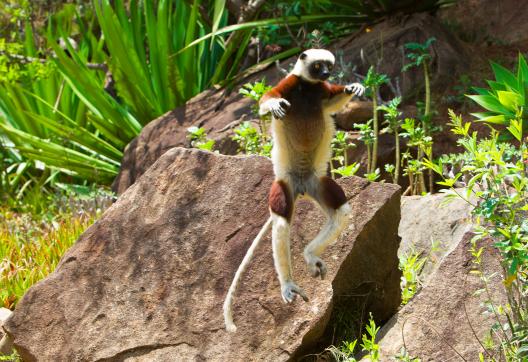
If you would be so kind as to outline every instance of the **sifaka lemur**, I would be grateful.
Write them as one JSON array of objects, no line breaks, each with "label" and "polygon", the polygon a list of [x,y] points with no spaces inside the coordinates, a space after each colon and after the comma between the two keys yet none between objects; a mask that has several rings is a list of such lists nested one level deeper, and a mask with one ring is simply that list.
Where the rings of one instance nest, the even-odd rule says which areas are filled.
[{"label": "sifaka lemur", "polygon": [[290,225],[296,199],[300,196],[307,196],[317,202],[328,217],[327,221],[317,236],[304,248],[304,258],[312,276],[324,278],[327,270],[324,262],[320,257],[326,247],[337,238],[346,225],[350,211],[344,191],[333,179],[326,175],[331,156],[331,142],[336,131],[332,114],[338,111],[355,95],[359,96],[363,94],[365,88],[357,82],[346,86],[330,84],[327,80],[336,60],[331,52],[321,49],[308,49],[300,55],[291,73],[261,98],[259,111],[260,115],[271,114],[273,140],[272,159],[275,178],[269,194],[269,207],[271,215],[249,248],[234,277],[223,306],[226,329],[231,332],[237,331],[232,316],[232,300],[241,275],[251,259],[255,249],[271,224],[272,228],[272,245],[274,262],[281,288],[282,299],[289,304],[298,295],[307,302],[308,299],[302,289],[294,282],[292,274],[290,243]]}]

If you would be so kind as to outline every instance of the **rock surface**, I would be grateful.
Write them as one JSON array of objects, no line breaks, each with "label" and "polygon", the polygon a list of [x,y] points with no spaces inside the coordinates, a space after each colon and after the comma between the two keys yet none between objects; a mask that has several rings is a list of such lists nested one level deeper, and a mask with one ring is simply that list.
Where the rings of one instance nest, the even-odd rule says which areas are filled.
[{"label": "rock surface", "polygon": [[459,0],[454,6],[448,7],[440,12],[440,16],[451,26],[455,28],[468,40],[479,42],[486,41],[492,43],[497,43],[516,44],[528,42],[528,8],[516,0]]},{"label": "rock surface", "polygon": [[[438,93],[467,69],[468,58],[462,45],[434,17],[424,14],[418,14],[394,20],[388,20],[372,27],[370,32],[363,32],[349,36],[329,47],[338,57],[338,64],[346,74],[340,83],[360,81],[350,70],[365,76],[371,63],[377,64],[377,57],[383,48],[383,56],[379,70],[393,79],[393,87],[400,89],[404,96],[411,96],[423,88],[423,77],[420,68],[401,73],[401,67],[407,62],[402,53],[402,46],[408,42],[422,42],[433,35],[437,39],[432,48],[432,87]],[[204,127],[209,137],[217,141],[216,147],[222,154],[236,154],[237,146],[231,139],[235,127],[243,121],[254,118],[250,109],[253,102],[237,93],[241,85],[265,78],[267,84],[276,84],[281,76],[275,66],[257,73],[235,85],[230,94],[224,90],[208,90],[191,99],[183,106],[162,116],[148,124],[137,137],[127,146],[122,162],[120,172],[113,184],[113,190],[120,195],[167,150],[175,146],[189,147],[190,143],[187,137],[187,128],[191,126]],[[351,129],[353,123],[360,123],[372,118],[367,116],[368,104],[358,103],[358,107],[346,109],[338,115],[338,123],[347,129]],[[290,69],[297,57],[293,57],[281,62],[281,68]],[[387,87],[382,92],[393,95]],[[441,140],[436,139],[434,144],[440,144]],[[355,158],[363,158],[363,153]]]},{"label": "rock surface", "polygon": [[[462,240],[444,259],[438,269],[421,291],[380,330],[380,339],[381,361],[387,361],[404,347],[411,356],[419,358],[423,361],[444,361],[459,360],[459,353],[466,361],[479,361],[478,353],[483,351],[474,334],[482,341],[489,332],[492,325],[496,321],[486,310],[484,303],[488,299],[485,292],[475,296],[474,292],[484,287],[482,281],[470,272],[473,268],[472,257],[469,251],[472,234],[468,232]],[[495,272],[499,273],[488,282],[492,299],[497,305],[506,303],[505,291],[500,279],[501,268],[497,251],[488,245],[483,253],[483,269],[490,275]]]},{"label": "rock surface", "polygon": [[11,338],[8,337],[10,336],[4,334],[3,330],[3,326],[7,320],[12,314],[12,311],[6,308],[0,308],[0,355],[4,354],[9,356],[12,352],[12,342]]},{"label": "rock surface", "polygon": [[446,203],[446,194],[439,193],[425,196],[403,196],[401,204],[401,218],[398,233],[402,240],[399,251],[400,256],[415,251],[427,259],[421,274],[421,280],[426,280],[428,276],[436,270],[445,256],[451,252],[462,240],[464,235],[472,229],[471,218],[471,205],[458,198],[453,199]]},{"label": "rock surface", "polygon": [[302,201],[297,208],[292,229],[292,251],[295,278],[311,300],[306,303],[298,300],[290,305],[283,304],[273,266],[269,236],[260,247],[243,278],[235,300],[234,317],[239,331],[234,334],[224,331],[222,304],[233,275],[250,243],[268,217],[267,193],[273,179],[271,163],[265,157],[235,157],[179,148],[167,152],[92,226],[88,229],[65,255],[55,271],[28,291],[5,326],[21,356],[27,361],[185,361],[189,360],[242,361],[254,360],[279,361],[296,359],[323,342],[329,343],[332,333],[326,328],[333,311],[333,299],[357,293],[359,288],[369,296],[365,301],[365,312],[371,310],[378,321],[390,318],[400,303],[397,226],[399,222],[400,196],[399,186],[373,183],[355,177],[340,180],[353,210],[350,224],[341,238],[323,254],[328,266],[327,280],[321,281],[309,277],[302,256],[302,247],[316,235],[322,224],[322,213],[309,202]]},{"label": "rock surface", "polygon": [[371,101],[362,101],[352,100],[340,111],[336,113],[335,117],[336,125],[340,128],[346,130],[354,130],[354,123],[365,123],[373,117],[373,105]]}]

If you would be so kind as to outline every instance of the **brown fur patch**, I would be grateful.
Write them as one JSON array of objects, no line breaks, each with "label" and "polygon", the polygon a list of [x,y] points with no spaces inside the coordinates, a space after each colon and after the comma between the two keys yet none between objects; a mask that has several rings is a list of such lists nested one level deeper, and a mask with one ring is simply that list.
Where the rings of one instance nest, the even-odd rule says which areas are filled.
[{"label": "brown fur patch", "polygon": [[323,202],[330,208],[337,209],[348,201],[342,188],[332,179],[329,177],[325,176],[320,178],[321,186],[321,194]]},{"label": "brown fur patch", "polygon": [[287,219],[289,222],[291,219],[293,208],[293,201],[292,196],[290,190],[288,186],[285,182],[281,180],[273,181],[270,192],[269,197],[269,206],[272,212]]},{"label": "brown fur patch", "polygon": [[345,87],[342,85],[338,85],[332,84],[328,82],[323,82],[323,86],[327,94],[328,98],[332,98],[333,96],[338,95],[344,93],[344,91]]},{"label": "brown fur patch", "polygon": [[299,81],[298,77],[294,75],[290,75],[279,82],[276,86],[266,93],[263,96],[260,100],[260,104],[271,98],[286,98],[289,91],[297,85]]}]

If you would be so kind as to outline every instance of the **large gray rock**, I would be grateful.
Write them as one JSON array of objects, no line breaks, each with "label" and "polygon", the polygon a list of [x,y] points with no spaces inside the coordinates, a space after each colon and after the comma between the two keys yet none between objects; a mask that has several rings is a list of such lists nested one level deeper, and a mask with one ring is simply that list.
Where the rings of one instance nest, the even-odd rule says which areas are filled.
[{"label": "large gray rock", "polygon": [[399,252],[400,257],[413,252],[419,253],[427,259],[421,274],[421,280],[426,280],[428,276],[434,272],[442,262],[443,258],[459,245],[466,233],[472,229],[471,216],[472,206],[460,198],[455,198],[448,201],[446,194],[440,193],[426,196],[403,196],[401,204],[401,219],[398,232],[402,240]]},{"label": "large gray rock", "polygon": [[292,252],[295,279],[311,299],[306,303],[298,300],[290,305],[283,304],[272,261],[269,237],[257,251],[236,295],[234,315],[239,332],[232,334],[224,330],[222,303],[233,276],[250,243],[268,217],[267,196],[273,178],[271,162],[263,157],[238,157],[217,155],[213,153],[176,148],[167,152],[92,226],[88,229],[65,255],[56,270],[48,277],[31,288],[20,302],[5,328],[25,361],[181,361],[195,360],[238,361],[258,360],[273,361],[293,360],[332,341],[332,331],[327,322],[332,318],[336,298],[364,294],[362,312],[372,311],[378,322],[390,318],[400,303],[397,230],[400,210],[400,192],[398,186],[373,183],[355,177],[340,180],[353,210],[350,224],[341,237],[323,256],[328,265],[327,279],[322,281],[309,277],[302,256],[302,247],[318,233],[323,221],[322,213],[310,203],[301,202],[296,212],[292,229]]},{"label": "large gray rock", "polygon": [[486,247],[482,255],[483,263],[482,267],[487,276],[496,275],[489,280],[488,289],[491,294],[483,293],[475,294],[477,290],[484,288],[483,280],[471,273],[474,268],[470,251],[470,240],[473,234],[467,233],[462,240],[443,260],[437,271],[433,274],[422,290],[383,327],[379,334],[380,339],[381,361],[387,361],[404,347],[411,356],[419,358],[423,361],[445,361],[458,360],[460,355],[467,361],[479,361],[479,352],[484,352],[479,342],[485,340],[493,324],[497,322],[494,316],[487,312],[486,302],[491,299],[496,306],[507,302],[505,291],[500,277],[502,270],[498,253],[487,240],[481,244]]}]

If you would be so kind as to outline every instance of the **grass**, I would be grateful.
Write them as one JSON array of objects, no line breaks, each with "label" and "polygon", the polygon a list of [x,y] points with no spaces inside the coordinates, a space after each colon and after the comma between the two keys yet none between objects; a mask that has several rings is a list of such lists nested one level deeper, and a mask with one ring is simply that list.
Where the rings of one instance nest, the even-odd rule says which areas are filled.
[{"label": "grass", "polygon": [[77,197],[64,198],[64,195],[56,195],[51,199],[46,197],[49,207],[53,212],[48,210],[35,213],[34,210],[25,209],[21,211],[5,206],[0,207],[0,307],[13,309],[30,287],[51,273],[56,267],[65,252],[78,238],[100,215],[105,204],[95,198],[96,202]]}]

